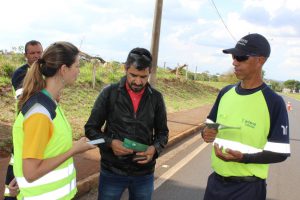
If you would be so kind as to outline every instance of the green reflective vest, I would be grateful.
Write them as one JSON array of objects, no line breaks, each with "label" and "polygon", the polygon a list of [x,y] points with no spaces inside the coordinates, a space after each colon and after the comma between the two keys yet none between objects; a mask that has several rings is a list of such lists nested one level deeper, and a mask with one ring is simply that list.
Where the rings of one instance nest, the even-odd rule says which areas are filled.
[{"label": "green reflective vest", "polygon": [[[76,185],[76,174],[73,162],[73,158],[70,158],[63,163],[58,167],[42,177],[35,181],[31,183],[27,182],[23,175],[22,166],[22,154],[24,134],[23,127],[24,115],[20,112],[13,127],[14,160],[14,173],[17,180],[20,190],[20,194],[17,199],[31,200],[50,199],[72,199],[77,192]],[[52,136],[45,150],[44,155],[44,159],[51,158],[59,155],[69,150],[72,146],[72,132],[71,128],[62,111],[59,106],[56,109],[56,116],[53,120],[54,127],[54,131]]]},{"label": "green reflective vest", "polygon": [[[219,104],[217,116],[217,122],[228,126],[239,127],[234,129],[229,128],[219,129],[215,142],[219,144],[219,146],[223,146],[223,149],[229,148],[234,150],[238,150],[244,153],[257,153],[262,151],[266,143],[270,127],[270,120],[269,111],[264,97],[261,91],[248,95],[239,95],[235,92],[235,88],[232,88],[226,93],[222,97]],[[249,164],[234,162],[226,162],[216,157],[215,153],[213,148],[212,157],[212,166],[215,172],[225,177],[232,176],[256,176],[263,179],[267,178],[269,165],[267,164]]]}]

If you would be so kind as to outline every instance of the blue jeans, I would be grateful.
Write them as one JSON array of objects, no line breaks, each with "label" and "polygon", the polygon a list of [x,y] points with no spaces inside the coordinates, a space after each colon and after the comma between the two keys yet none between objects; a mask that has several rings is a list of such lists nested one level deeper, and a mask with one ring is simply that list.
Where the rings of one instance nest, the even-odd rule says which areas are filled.
[{"label": "blue jeans", "polygon": [[129,200],[151,200],[151,197],[154,190],[154,176],[153,174],[141,176],[124,176],[115,174],[106,170],[101,170],[99,181],[98,196],[98,200],[118,200],[121,198],[122,194],[125,190],[127,188],[129,192]]}]

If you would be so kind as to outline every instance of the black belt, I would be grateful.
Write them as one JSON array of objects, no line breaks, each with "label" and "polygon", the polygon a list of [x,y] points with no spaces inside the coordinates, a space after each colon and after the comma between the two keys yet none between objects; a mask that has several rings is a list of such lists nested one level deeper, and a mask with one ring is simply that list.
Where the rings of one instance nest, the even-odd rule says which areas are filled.
[{"label": "black belt", "polygon": [[265,179],[258,178],[260,177],[252,176],[233,176],[225,177],[218,174],[214,172],[215,176],[220,180],[224,181],[225,182],[254,182],[263,180]]}]

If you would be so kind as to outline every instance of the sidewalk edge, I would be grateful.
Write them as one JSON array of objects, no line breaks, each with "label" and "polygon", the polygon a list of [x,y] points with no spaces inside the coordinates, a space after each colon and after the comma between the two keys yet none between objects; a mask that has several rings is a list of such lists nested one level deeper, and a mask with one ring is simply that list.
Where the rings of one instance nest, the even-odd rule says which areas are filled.
[{"label": "sidewalk edge", "polygon": [[100,173],[98,172],[85,178],[77,182],[77,191],[78,189],[76,196],[74,197],[79,197],[85,194],[91,190],[93,188],[97,187],[98,183],[98,181]]}]

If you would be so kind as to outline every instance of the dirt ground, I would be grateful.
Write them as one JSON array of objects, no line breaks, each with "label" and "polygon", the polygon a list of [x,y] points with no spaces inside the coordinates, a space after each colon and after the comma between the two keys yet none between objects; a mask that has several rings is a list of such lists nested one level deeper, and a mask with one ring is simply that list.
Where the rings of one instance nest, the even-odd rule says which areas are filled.
[{"label": "dirt ground", "polygon": [[0,158],[6,157],[10,155],[12,144],[12,138],[11,125],[0,122]]}]

